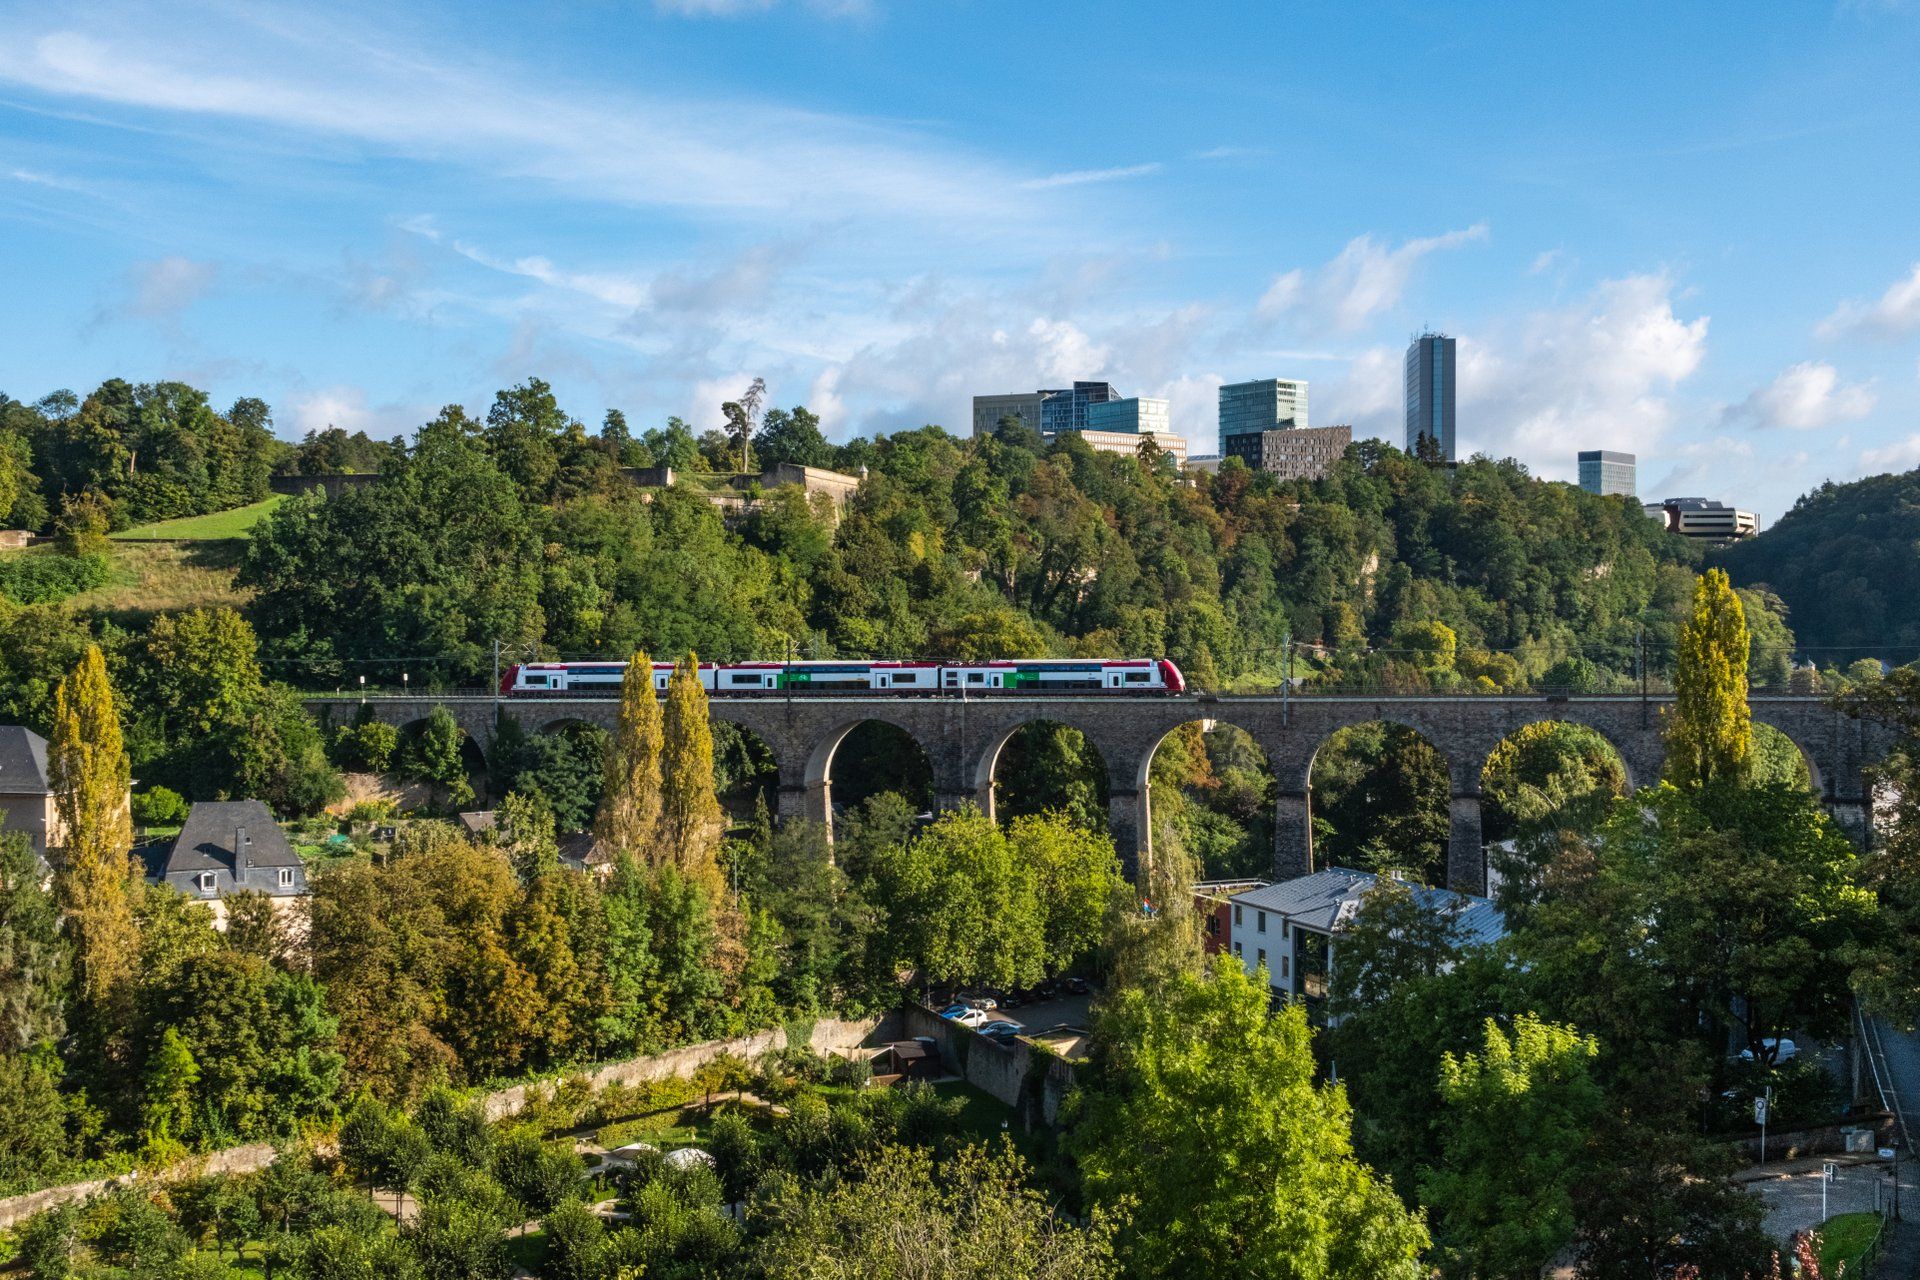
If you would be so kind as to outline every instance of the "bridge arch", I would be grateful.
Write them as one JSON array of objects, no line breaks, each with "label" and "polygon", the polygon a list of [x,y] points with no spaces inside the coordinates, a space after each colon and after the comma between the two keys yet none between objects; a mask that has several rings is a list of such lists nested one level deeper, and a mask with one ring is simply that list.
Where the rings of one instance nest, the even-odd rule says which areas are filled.
[{"label": "bridge arch", "polygon": [[934,800],[932,753],[910,720],[883,708],[862,708],[861,714],[843,714],[811,738],[796,781],[792,779],[786,759],[781,758],[781,818],[797,817],[822,824],[831,839],[835,801],[835,767],[850,739],[873,725],[899,743],[911,744],[918,761],[910,761],[902,773],[916,793],[907,798],[927,804]]},{"label": "bridge arch", "polygon": [[[1198,715],[1151,736],[1133,774],[1141,800],[1141,846],[1150,852],[1170,820],[1187,813],[1194,838],[1187,848],[1202,879],[1266,876],[1272,864],[1278,783],[1271,754],[1258,735],[1231,718]],[[1205,802],[1186,793],[1195,780],[1211,798]]]},{"label": "bridge arch", "polygon": [[[1307,795],[1306,856],[1310,866],[1321,861],[1374,869],[1385,849],[1363,857],[1358,831],[1392,821],[1397,845],[1386,860],[1426,881],[1459,886],[1461,868],[1454,865],[1469,853],[1479,858],[1478,754],[1417,720],[1388,713],[1342,724],[1318,739],[1294,765],[1293,779]],[[1322,851],[1313,826],[1315,809],[1349,829],[1336,831],[1336,842]],[[1471,831],[1459,832],[1453,799],[1473,795]],[[1398,807],[1380,788],[1394,783],[1408,788]],[[1360,758],[1357,773],[1344,753],[1349,746],[1374,755]],[[1471,782],[1462,775],[1465,761],[1473,761]],[[1329,770],[1346,764],[1345,777]]]}]

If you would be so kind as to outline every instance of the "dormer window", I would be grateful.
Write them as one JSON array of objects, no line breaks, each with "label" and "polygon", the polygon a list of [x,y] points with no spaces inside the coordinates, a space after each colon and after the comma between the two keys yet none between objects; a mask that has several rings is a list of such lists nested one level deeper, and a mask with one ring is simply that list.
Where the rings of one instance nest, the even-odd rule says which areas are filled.
[{"label": "dormer window", "polygon": [[203,871],[197,875],[197,882],[199,890],[204,893],[210,893],[215,890],[217,882],[217,873],[212,871]]},{"label": "dormer window", "polygon": [[281,888],[291,888],[294,884],[294,872],[292,868],[283,867],[278,870],[278,883]]}]

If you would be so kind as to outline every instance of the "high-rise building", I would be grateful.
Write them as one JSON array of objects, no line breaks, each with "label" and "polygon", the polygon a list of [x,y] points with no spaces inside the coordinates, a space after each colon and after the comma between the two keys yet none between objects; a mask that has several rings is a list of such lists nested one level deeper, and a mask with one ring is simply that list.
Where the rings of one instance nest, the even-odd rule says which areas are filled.
[{"label": "high-rise building", "polygon": [[1048,396],[1062,393],[1042,390],[1030,393],[1002,395],[985,395],[973,397],[973,435],[977,437],[992,435],[1004,417],[1018,417],[1030,430],[1041,432],[1041,404]]},{"label": "high-rise building", "polygon": [[1169,401],[1160,398],[1131,397],[1089,403],[1081,430],[1120,432],[1169,434],[1170,430]]},{"label": "high-rise building", "polygon": [[1170,433],[1092,430],[1083,430],[1073,434],[1094,451],[1137,456],[1144,440],[1151,439],[1161,452],[1170,456],[1178,467],[1185,468],[1187,443],[1184,438]]},{"label": "high-rise building", "polygon": [[1579,487],[1589,492],[1602,495],[1619,495],[1631,498],[1637,494],[1636,459],[1634,454],[1603,450],[1579,451],[1577,458]]},{"label": "high-rise building", "polygon": [[1422,436],[1432,441],[1439,460],[1450,463],[1456,461],[1455,416],[1455,339],[1442,334],[1426,333],[1415,338],[1405,354],[1405,379],[1406,449],[1409,454],[1419,455]]},{"label": "high-rise building", "polygon": [[1332,464],[1343,456],[1352,439],[1352,426],[1342,425],[1333,427],[1285,429],[1237,433],[1226,438],[1226,456],[1239,457],[1252,469],[1268,472],[1282,479],[1319,479],[1324,477]]},{"label": "high-rise building", "polygon": [[1064,430],[1084,430],[1089,426],[1088,413],[1091,406],[1120,399],[1110,383],[1076,381],[1069,390],[1042,393],[1041,414],[1041,429],[1044,435],[1053,435]]},{"label": "high-rise building", "polygon": [[1289,427],[1301,429],[1309,427],[1308,382],[1277,379],[1263,379],[1223,385],[1218,389],[1218,442],[1221,455],[1225,454],[1228,436],[1268,431]]}]

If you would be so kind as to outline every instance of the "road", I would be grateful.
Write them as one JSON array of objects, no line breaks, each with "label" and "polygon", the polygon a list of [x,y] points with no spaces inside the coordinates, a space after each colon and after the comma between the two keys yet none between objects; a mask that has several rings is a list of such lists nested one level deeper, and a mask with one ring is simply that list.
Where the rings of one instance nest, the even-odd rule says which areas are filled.
[{"label": "road", "polygon": [[1920,1036],[1900,1030],[1882,1019],[1868,1019],[1865,1038],[1869,1041],[1870,1064],[1876,1068],[1876,1077],[1899,1121],[1900,1178],[1903,1219],[1895,1224],[1877,1273],[1884,1277],[1920,1277],[1920,1165],[1910,1134],[1920,1123]]}]

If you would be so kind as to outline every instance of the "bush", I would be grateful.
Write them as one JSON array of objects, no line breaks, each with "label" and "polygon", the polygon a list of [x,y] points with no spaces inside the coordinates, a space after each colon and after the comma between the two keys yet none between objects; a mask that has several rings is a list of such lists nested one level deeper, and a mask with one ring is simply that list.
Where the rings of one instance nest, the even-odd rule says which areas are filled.
[{"label": "bush", "polygon": [[33,554],[0,560],[0,595],[20,604],[38,604],[55,602],[103,585],[109,577],[109,563],[104,554],[69,555],[59,554]]},{"label": "bush", "polygon": [[171,827],[183,824],[189,812],[189,804],[179,793],[165,786],[156,786],[133,796],[131,803],[133,821],[143,827]]},{"label": "bush", "polygon": [[340,767],[353,771],[383,773],[391,767],[399,742],[399,733],[394,727],[377,721],[370,721],[342,727],[336,733],[333,745],[334,758]]}]

